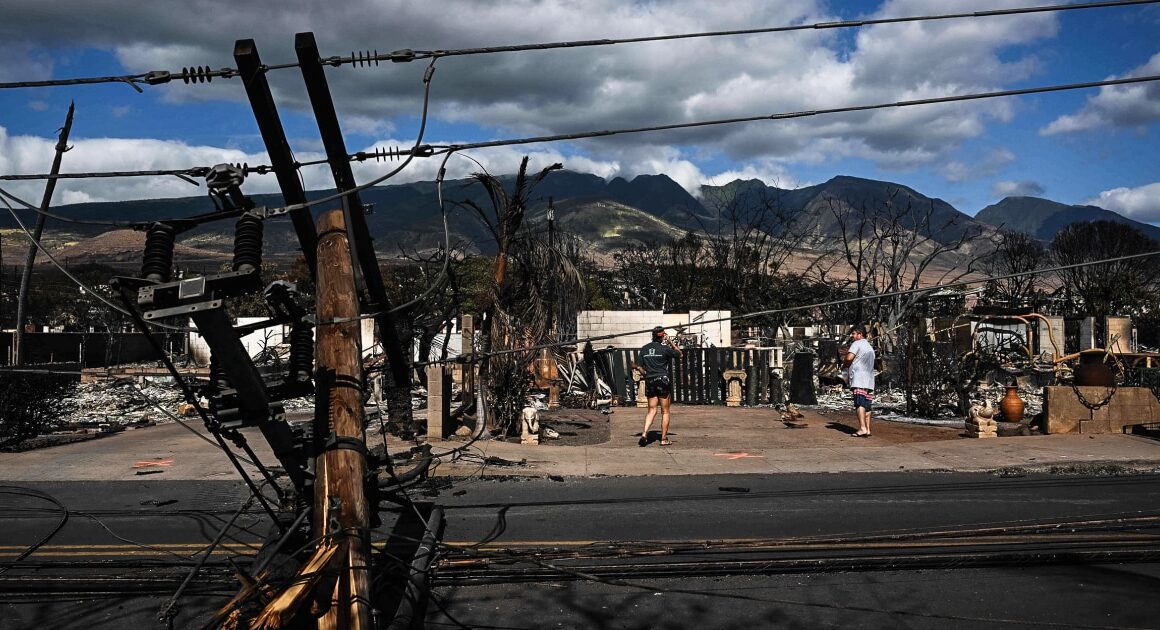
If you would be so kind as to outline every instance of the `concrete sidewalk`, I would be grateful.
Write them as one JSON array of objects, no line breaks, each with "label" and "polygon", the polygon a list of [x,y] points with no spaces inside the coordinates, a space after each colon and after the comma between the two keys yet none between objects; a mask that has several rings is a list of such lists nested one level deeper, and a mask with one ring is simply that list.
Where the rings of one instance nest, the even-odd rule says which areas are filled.
[{"label": "concrete sidewalk", "polygon": [[[852,438],[853,413],[805,410],[804,428],[788,428],[776,410],[675,405],[670,436],[674,445],[661,447],[655,440],[642,449],[637,443],[644,412],[635,408],[616,408],[611,416],[585,410],[563,410],[542,414],[542,422],[566,434],[557,442],[546,440],[537,447],[492,438],[471,443],[465,438],[430,441],[436,454],[460,449],[458,457],[445,456],[436,468],[435,475],[463,475],[482,472],[490,476],[613,476],[754,473],[949,471],[987,471],[1011,468],[1077,467],[1076,472],[1106,464],[1139,471],[1160,471],[1160,441],[1132,435],[1062,435],[966,439],[958,429],[875,421],[872,438]],[[117,433],[93,440],[27,452],[0,454],[0,481],[133,480],[236,480],[237,472],[216,446],[175,423]],[[246,430],[251,445],[266,466],[278,464],[257,430]],[[390,440],[390,452],[400,452],[413,444]],[[250,474],[257,476],[254,466],[243,466]],[[189,425],[204,434],[199,422]],[[377,438],[367,437],[373,447]]]},{"label": "concrete sidewalk", "polygon": [[[917,425],[875,420],[872,438],[852,437],[856,422],[853,412],[826,412],[804,409],[803,428],[788,428],[778,411],[766,408],[674,407],[669,447],[658,444],[659,419],[653,425],[653,440],[644,448],[637,446],[645,410],[620,407],[610,416],[565,409],[541,416],[541,422],[555,426],[607,422],[610,438],[604,443],[577,446],[557,445],[545,439],[538,447],[498,440],[476,441],[469,449],[481,456],[526,463],[521,466],[487,466],[486,475],[584,476],[601,475],[613,476],[703,474],[938,471],[978,472],[1021,467],[1040,469],[1107,464],[1139,471],[1160,471],[1160,441],[1136,435],[1058,435],[971,439],[962,437],[962,428]],[[457,474],[481,467],[476,456],[451,465]],[[437,452],[466,444],[466,439],[431,442]]]}]

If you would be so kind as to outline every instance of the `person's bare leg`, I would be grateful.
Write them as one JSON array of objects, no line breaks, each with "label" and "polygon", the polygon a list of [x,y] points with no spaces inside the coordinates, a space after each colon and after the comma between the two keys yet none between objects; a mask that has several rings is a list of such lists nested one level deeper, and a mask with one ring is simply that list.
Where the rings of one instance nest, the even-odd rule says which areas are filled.
[{"label": "person's bare leg", "polygon": [[648,397],[648,411],[645,418],[643,429],[641,435],[641,440],[647,441],[650,428],[657,413],[659,400],[658,397]]},{"label": "person's bare leg", "polygon": [[668,439],[668,435],[670,423],[670,413],[671,395],[669,396],[661,397],[660,402],[662,417],[662,424],[661,443],[664,444]]},{"label": "person's bare leg", "polygon": [[866,435],[870,433],[870,422],[869,413],[863,406],[857,406],[857,414],[859,422],[859,428],[857,432],[858,435]]}]

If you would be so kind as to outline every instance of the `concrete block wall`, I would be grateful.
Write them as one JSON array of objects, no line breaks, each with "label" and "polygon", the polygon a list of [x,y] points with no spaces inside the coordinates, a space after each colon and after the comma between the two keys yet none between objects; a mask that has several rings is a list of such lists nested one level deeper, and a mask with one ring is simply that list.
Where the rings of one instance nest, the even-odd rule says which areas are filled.
[{"label": "concrete block wall", "polygon": [[[1108,404],[1093,411],[1082,404],[1070,386],[1051,386],[1045,388],[1045,431],[1050,434],[1055,433],[1122,433],[1127,426],[1154,423],[1160,423],[1160,403],[1149,388],[1133,387],[1119,387]],[[1109,392],[1108,387],[1086,386],[1077,388],[1085,399],[1094,404],[1102,402]]]},{"label": "concrete block wall", "polygon": [[1104,347],[1120,353],[1136,351],[1134,328],[1130,317],[1107,316],[1106,321],[1106,338],[1104,342]]},{"label": "concrete block wall", "polygon": [[1081,351],[1097,347],[1095,336],[1095,321],[1094,317],[1086,317],[1081,320],[1080,326],[1079,343],[1079,350]]},{"label": "concrete block wall", "polygon": [[662,311],[581,311],[577,317],[577,337],[581,339],[598,336],[611,335],[624,335],[605,340],[594,341],[593,346],[600,349],[609,346],[620,348],[638,348],[651,341],[650,328],[659,325],[663,325],[664,315]]},{"label": "concrete block wall", "polygon": [[651,340],[650,329],[655,326],[664,325],[671,335],[678,326],[688,333],[695,334],[707,346],[727,347],[731,345],[731,311],[707,310],[687,313],[664,314],[660,311],[581,311],[577,317],[577,337],[582,339],[595,336],[614,335],[624,335],[592,343],[597,349],[611,345],[618,348],[639,348]]}]

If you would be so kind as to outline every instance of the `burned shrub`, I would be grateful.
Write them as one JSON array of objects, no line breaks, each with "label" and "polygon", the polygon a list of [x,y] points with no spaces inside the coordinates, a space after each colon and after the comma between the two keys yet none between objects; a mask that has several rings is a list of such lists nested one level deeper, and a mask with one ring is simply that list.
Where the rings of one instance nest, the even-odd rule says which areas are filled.
[{"label": "burned shrub", "polygon": [[76,377],[53,374],[26,374],[8,373],[0,382],[0,449],[9,450],[22,442],[40,435],[53,428],[61,413],[60,399],[75,387]]}]

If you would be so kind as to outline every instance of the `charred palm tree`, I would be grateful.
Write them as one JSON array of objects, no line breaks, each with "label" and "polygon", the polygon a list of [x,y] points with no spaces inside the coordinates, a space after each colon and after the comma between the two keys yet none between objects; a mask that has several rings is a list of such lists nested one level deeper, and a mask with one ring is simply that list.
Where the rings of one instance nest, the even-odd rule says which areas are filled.
[{"label": "charred palm tree", "polygon": [[492,284],[485,299],[483,352],[491,354],[481,366],[481,375],[490,409],[488,430],[494,433],[506,434],[518,426],[518,417],[532,386],[531,365],[536,353],[529,348],[550,341],[552,331],[548,329],[549,313],[572,312],[583,301],[584,285],[577,263],[579,249],[572,240],[564,238],[550,244],[525,222],[533,189],[552,172],[563,167],[556,163],[529,177],[525,156],[510,190],[500,179],[485,172],[473,174],[473,179],[485,188],[490,208],[469,200],[462,202],[483,224],[497,245]]}]

